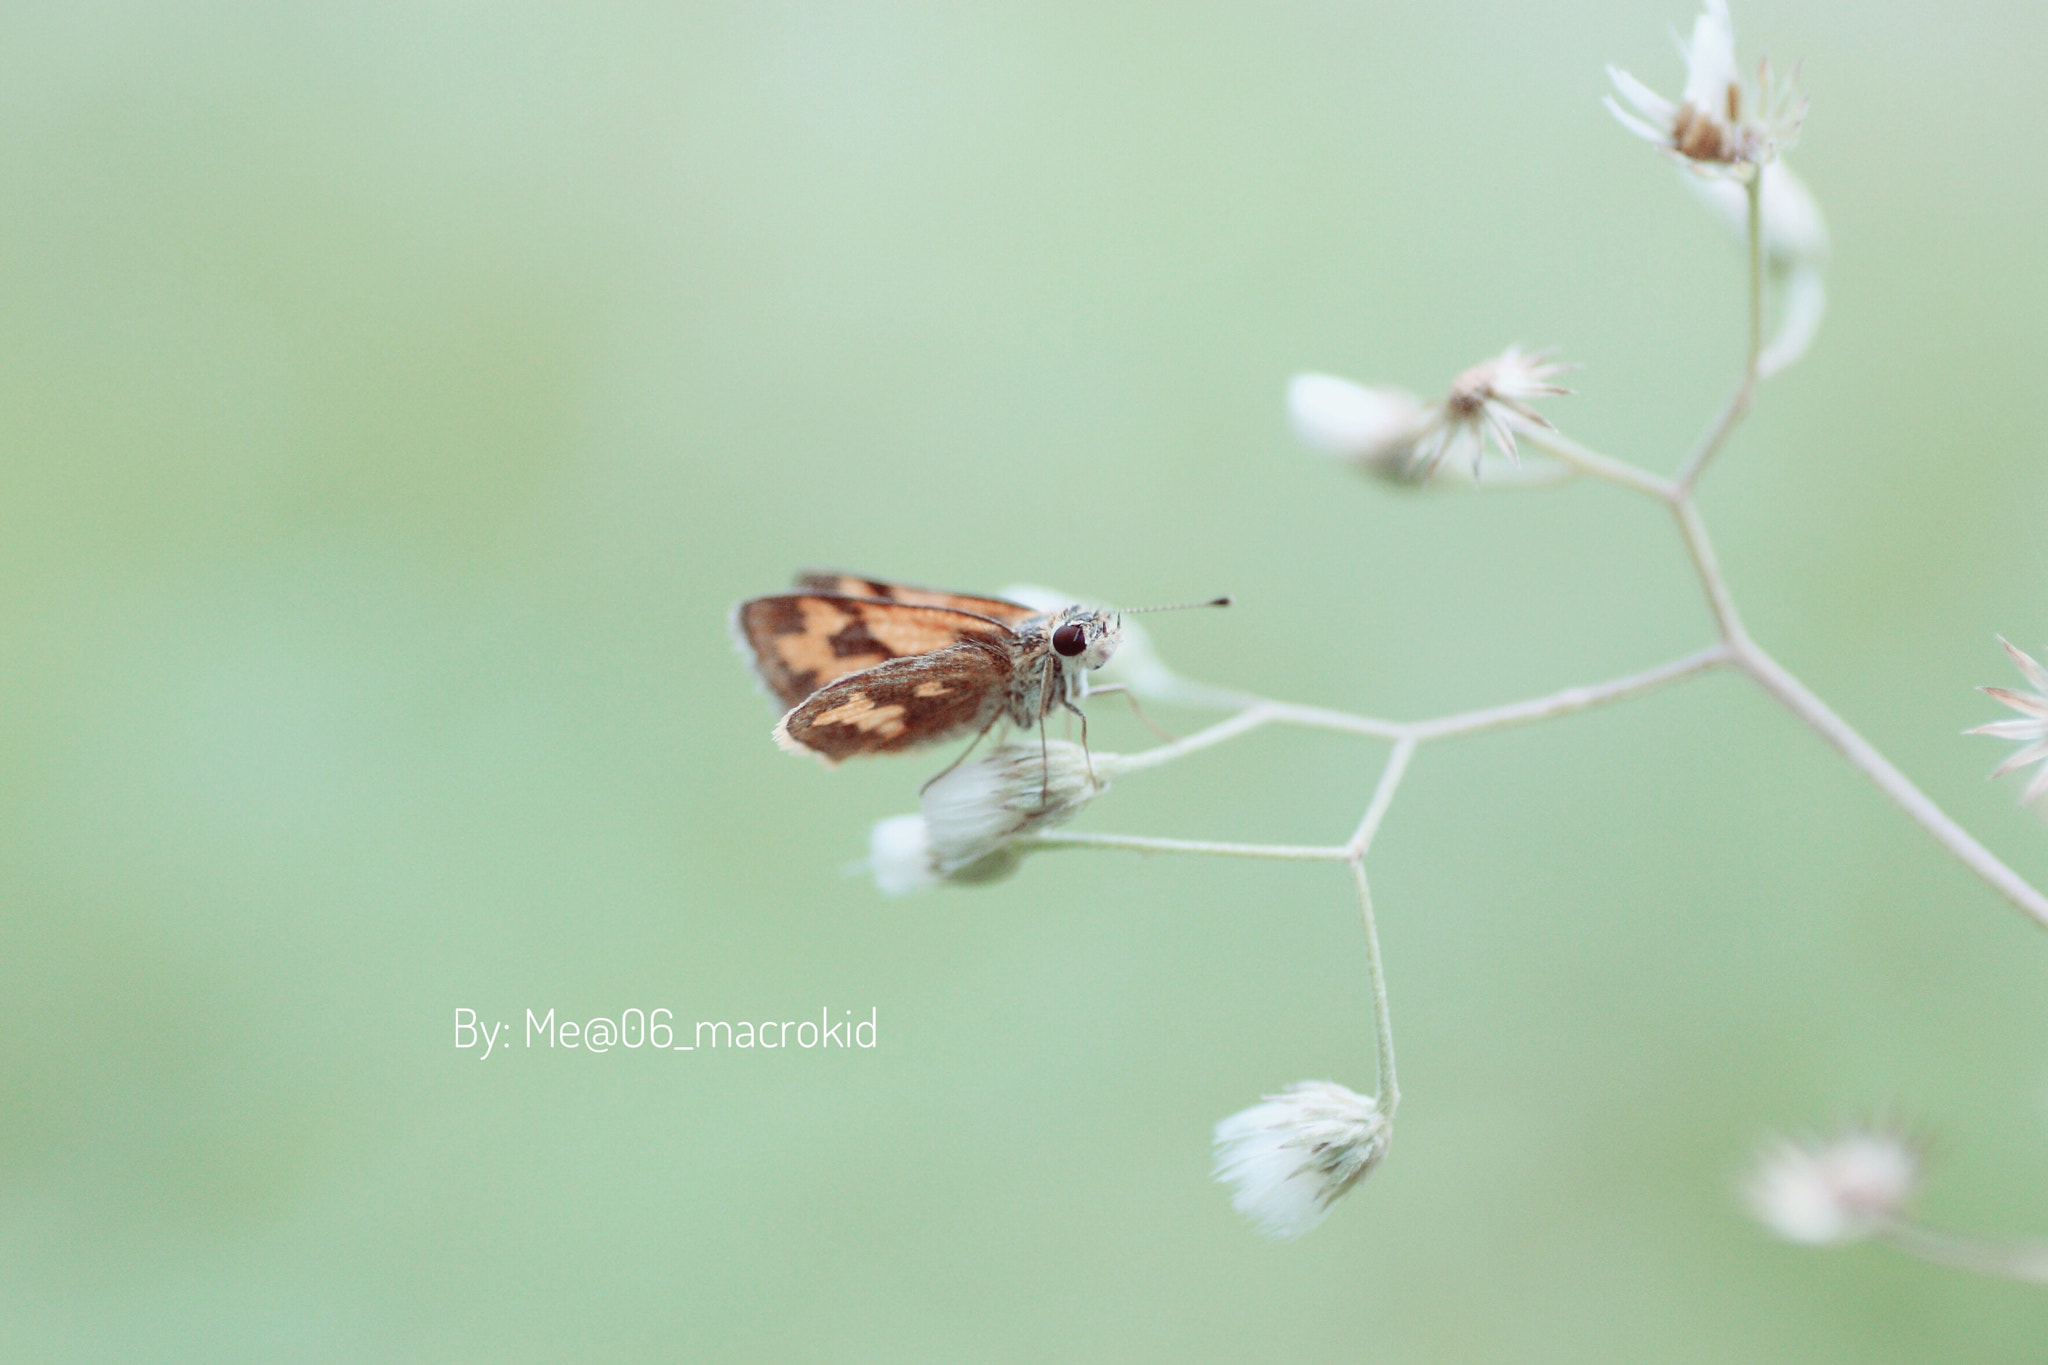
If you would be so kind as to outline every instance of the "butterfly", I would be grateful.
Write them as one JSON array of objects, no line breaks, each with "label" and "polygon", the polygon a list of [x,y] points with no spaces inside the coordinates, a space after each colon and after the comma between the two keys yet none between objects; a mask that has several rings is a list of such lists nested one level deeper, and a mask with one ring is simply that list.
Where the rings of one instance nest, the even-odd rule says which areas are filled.
[{"label": "butterfly", "polygon": [[768,691],[787,709],[772,733],[777,745],[790,752],[815,754],[829,765],[856,755],[902,751],[972,733],[977,739],[1004,719],[1019,727],[1040,726],[1056,707],[1083,716],[1077,704],[1086,691],[1085,674],[1106,664],[1122,639],[1121,620],[1114,612],[1074,605],[1050,612],[1005,600],[912,587],[839,573],[800,573],[792,593],[743,601],[732,612],[733,633]]}]

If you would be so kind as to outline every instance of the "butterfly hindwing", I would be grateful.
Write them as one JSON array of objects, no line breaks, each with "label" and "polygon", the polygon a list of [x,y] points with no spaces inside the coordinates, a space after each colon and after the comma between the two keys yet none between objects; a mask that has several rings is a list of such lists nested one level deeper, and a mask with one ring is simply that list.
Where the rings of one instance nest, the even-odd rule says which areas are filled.
[{"label": "butterfly hindwing", "polygon": [[1001,599],[961,594],[891,583],[833,571],[810,570],[799,574],[795,586],[799,591],[905,603],[911,605],[938,607],[967,612],[989,618],[1010,626],[1042,613],[1037,609]]},{"label": "butterfly hindwing", "polygon": [[761,679],[785,707],[795,707],[817,691],[849,675],[896,660],[942,651],[976,638],[994,647],[1007,664],[1006,627],[983,617],[956,609],[822,593],[802,593],[749,600],[734,612],[735,631],[750,651]]},{"label": "butterfly hindwing", "polygon": [[994,636],[972,634],[945,648],[889,660],[844,676],[820,688],[787,713],[775,730],[775,740],[788,751],[816,753],[830,764],[860,754],[895,752],[983,729],[1006,704],[1013,667],[1010,651]]}]

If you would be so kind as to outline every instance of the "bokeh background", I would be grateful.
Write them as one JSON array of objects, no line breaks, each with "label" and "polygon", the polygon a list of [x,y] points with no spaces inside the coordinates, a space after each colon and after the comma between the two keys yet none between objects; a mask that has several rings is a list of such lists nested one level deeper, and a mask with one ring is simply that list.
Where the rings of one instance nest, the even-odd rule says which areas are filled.
[{"label": "bokeh background", "polygon": [[[2048,1230],[2048,944],[1788,719],[1733,678],[1710,678],[1615,710],[1425,750],[1374,854],[1406,1097],[1393,1159],[1300,1243],[1260,1240],[1208,1179],[1210,1125],[1294,1078],[1372,1078],[1358,927],[1340,868],[1048,854],[1005,883],[887,901],[847,866],[936,763],[877,762],[830,773],[784,756],[725,631],[726,609],[813,563],[986,592],[1023,579],[1126,603],[1234,592],[1235,610],[1154,619],[1159,645],[1190,676],[1403,718],[1491,704],[1644,666],[1702,645],[1707,621],[1665,519],[1612,489],[1400,496],[1298,451],[1282,416],[1284,378],[1314,368],[1426,390],[1513,340],[1583,362],[1554,415],[1581,440],[1668,470],[1732,383],[1741,340],[1741,261],[1729,237],[1598,104],[1607,60],[1674,91],[1684,3],[833,4],[8,5],[0,54],[0,885],[0,1354],[11,1360],[2038,1360],[2048,1298],[1858,1248],[1818,1255],[1770,1243],[1732,1196],[1757,1138],[1889,1107],[1933,1137],[1929,1217],[1993,1233]],[[2001,713],[1972,687],[2013,680],[1992,636],[2045,640],[2041,56],[2048,12],[2030,3],[1786,0],[1737,8],[1743,51],[1804,58],[1814,110],[1795,160],[1831,215],[1833,312],[1813,355],[1773,385],[1711,479],[1705,505],[1754,632],[2024,873],[2048,878],[2048,830],[1983,776],[2002,750],[1958,731]],[[1076,827],[1226,839],[1336,840],[1363,808],[1377,746],[1278,731],[1117,787]],[[877,1011],[872,1052],[460,1052],[454,1011],[614,1016],[632,1006],[715,1020]],[[1098,745],[1146,740],[1109,702]]]}]

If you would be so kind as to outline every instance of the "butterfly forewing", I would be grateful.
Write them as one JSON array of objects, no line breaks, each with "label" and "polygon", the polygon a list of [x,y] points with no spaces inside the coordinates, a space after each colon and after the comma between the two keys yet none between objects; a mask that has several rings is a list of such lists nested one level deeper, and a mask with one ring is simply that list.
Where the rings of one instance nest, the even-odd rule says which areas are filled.
[{"label": "butterfly forewing", "polygon": [[943,608],[976,614],[1011,626],[1042,613],[1037,609],[1004,600],[889,583],[840,572],[812,570],[798,574],[795,587],[801,591]]},{"label": "butterfly forewing", "polygon": [[938,650],[892,659],[846,675],[818,689],[789,712],[775,730],[775,740],[790,752],[813,752],[834,763],[859,754],[895,752],[981,730],[1003,709],[1009,693],[1013,667],[1009,649],[994,635],[974,634]]},{"label": "butterfly forewing", "polygon": [[1006,627],[983,617],[954,609],[821,593],[803,593],[754,599],[741,604],[735,612],[735,627],[753,656],[760,677],[785,707],[793,707],[840,678],[896,660],[943,651],[970,639],[981,638],[1006,659]]}]

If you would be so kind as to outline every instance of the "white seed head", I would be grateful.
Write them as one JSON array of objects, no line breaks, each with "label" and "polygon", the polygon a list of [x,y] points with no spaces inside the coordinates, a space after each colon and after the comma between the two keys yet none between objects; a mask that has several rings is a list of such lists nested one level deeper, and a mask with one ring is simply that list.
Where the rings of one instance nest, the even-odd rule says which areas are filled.
[{"label": "white seed head", "polygon": [[1550,352],[1528,353],[1513,344],[1499,355],[1468,369],[1455,379],[1446,398],[1425,410],[1422,423],[1409,454],[1409,476],[1427,479],[1453,454],[1468,454],[1472,478],[1479,480],[1485,450],[1490,443],[1513,464],[1520,465],[1515,433],[1532,429],[1555,430],[1553,424],[1528,404],[1534,398],[1567,395],[1572,392],[1553,381],[1573,367],[1555,360]]},{"label": "white seed head", "polygon": [[1234,1188],[1232,1204],[1262,1232],[1281,1240],[1300,1236],[1320,1223],[1333,1203],[1385,1158],[1392,1127],[1375,1100],[1328,1081],[1296,1082],[1260,1104],[1222,1120],[1215,1127],[1215,1178]]},{"label": "white seed head", "polygon": [[1994,722],[1966,731],[2016,742],[2021,746],[1992,772],[1993,779],[2029,765],[2043,765],[2022,793],[2022,802],[2030,804],[2048,792],[2048,746],[2048,672],[2030,656],[2001,638],[1999,642],[2034,690],[2028,693],[2000,687],[1987,687],[1980,689],[2020,714],[2019,719]]},{"label": "white seed head", "polygon": [[904,894],[943,882],[974,883],[1003,879],[1015,871],[1024,852],[1011,843],[1017,836],[1063,823],[1104,789],[1116,761],[1113,755],[1098,755],[1092,764],[1080,744],[1050,740],[1042,757],[1038,743],[1012,742],[951,769],[923,790],[920,813],[887,818],[873,826],[867,868],[884,894]]},{"label": "white seed head", "polygon": [[950,876],[977,863],[1015,836],[1064,822],[1095,797],[1102,788],[1081,745],[1051,740],[1042,751],[1038,743],[1012,742],[954,768],[925,789],[921,799],[933,866],[940,875]]},{"label": "white seed head", "polygon": [[1289,380],[1287,399],[1290,421],[1298,440],[1316,452],[1352,462],[1369,472],[1404,479],[1425,417],[1421,402],[1412,395],[1395,388],[1370,388],[1327,374],[1303,373]]},{"label": "white seed head", "polygon": [[1881,1128],[1853,1129],[1827,1141],[1775,1139],[1759,1154],[1743,1191],[1752,1214],[1779,1238],[1803,1245],[1836,1245],[1872,1236],[1900,1216],[1917,1190],[1921,1172],[1920,1152],[1903,1134]]}]

